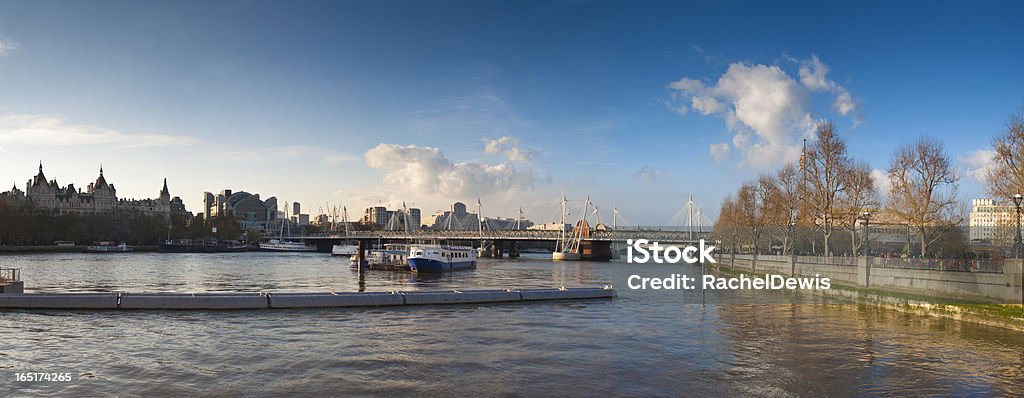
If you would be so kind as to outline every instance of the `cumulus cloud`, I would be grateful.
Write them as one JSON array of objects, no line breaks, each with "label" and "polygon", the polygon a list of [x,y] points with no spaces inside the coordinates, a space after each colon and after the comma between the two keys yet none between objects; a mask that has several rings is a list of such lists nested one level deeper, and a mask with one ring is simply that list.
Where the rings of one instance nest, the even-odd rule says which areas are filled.
[{"label": "cumulus cloud", "polygon": [[131,148],[149,147],[182,146],[194,144],[199,141],[191,137],[141,133],[127,133],[114,129],[89,125],[69,123],[59,117],[47,115],[0,115],[0,143],[15,145],[62,146],[87,145],[108,145]]},{"label": "cumulus cloud", "polygon": [[890,179],[887,171],[879,169],[873,169],[870,174],[876,188],[882,198],[886,198],[889,196],[890,188]]},{"label": "cumulus cloud", "polygon": [[714,158],[723,159],[733,148],[743,155],[743,164],[762,170],[773,168],[782,163],[795,160],[799,155],[799,139],[810,137],[818,120],[812,116],[808,103],[814,92],[827,92],[836,96],[833,106],[840,115],[853,117],[856,124],[860,114],[860,103],[845,89],[827,77],[829,68],[814,55],[810,60],[801,61],[797,80],[778,66],[758,64],[734,63],[711,85],[696,79],[685,77],[668,85],[672,99],[671,108],[682,115],[692,110],[703,115],[716,115],[722,117],[733,136],[731,148],[727,143],[710,145],[709,150]]},{"label": "cumulus cloud", "polygon": [[504,153],[507,158],[511,160],[522,161],[529,161],[533,159],[536,154],[534,150],[521,146],[517,138],[510,136],[503,136],[495,140],[483,139],[485,146],[485,153],[492,154]]},{"label": "cumulus cloud", "polygon": [[645,165],[634,173],[633,177],[645,182],[653,181],[660,177],[661,173],[660,171],[648,165]]},{"label": "cumulus cloud", "polygon": [[711,144],[709,147],[710,155],[714,158],[716,162],[720,162],[727,158],[730,152],[730,147],[728,143],[724,143]]},{"label": "cumulus cloud", "polygon": [[802,84],[812,91],[833,93],[835,96],[833,103],[833,107],[840,115],[852,117],[853,122],[855,127],[863,122],[863,115],[861,111],[861,102],[853,97],[846,88],[829,79],[827,75],[830,70],[828,66],[822,62],[816,55],[812,55],[811,59],[805,60],[797,60],[801,65],[798,72]]},{"label": "cumulus cloud", "polygon": [[960,157],[960,161],[964,168],[966,173],[971,177],[980,182],[985,182],[989,171],[995,167],[995,151],[988,149],[979,149],[974,151],[965,157]]},{"label": "cumulus cloud", "polygon": [[382,144],[366,151],[364,157],[367,165],[371,168],[384,171],[384,181],[397,189],[414,194],[439,195],[449,197],[473,197],[520,192],[532,188],[536,179],[531,170],[520,170],[508,163],[488,164],[469,162],[454,162],[448,159],[440,149],[413,145]]}]

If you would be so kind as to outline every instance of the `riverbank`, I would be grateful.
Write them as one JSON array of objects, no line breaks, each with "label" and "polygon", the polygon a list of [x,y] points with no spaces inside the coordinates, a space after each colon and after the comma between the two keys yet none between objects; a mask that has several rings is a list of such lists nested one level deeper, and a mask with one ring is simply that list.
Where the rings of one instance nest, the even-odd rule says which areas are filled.
[{"label": "riverbank", "polygon": [[[1001,304],[975,300],[953,299],[913,293],[867,288],[862,288],[833,281],[829,290],[809,290],[805,291],[837,302],[877,307],[881,309],[922,316],[926,316],[984,325],[1024,332],[1024,307],[1020,304]],[[764,276],[768,274],[730,266],[721,262],[716,266],[708,268],[729,275],[736,275],[743,273]]]},{"label": "riverbank", "polygon": [[[0,246],[0,255],[7,254],[59,253],[82,253],[88,246],[63,246],[47,245],[45,246]],[[155,252],[159,249],[157,245],[141,245],[139,246],[130,246],[134,252]]]}]

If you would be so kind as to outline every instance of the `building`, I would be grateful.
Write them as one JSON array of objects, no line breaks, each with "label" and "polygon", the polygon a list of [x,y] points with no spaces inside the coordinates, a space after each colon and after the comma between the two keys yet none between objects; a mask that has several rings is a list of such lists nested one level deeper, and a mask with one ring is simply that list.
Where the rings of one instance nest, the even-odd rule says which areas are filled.
[{"label": "building", "polygon": [[393,230],[412,230],[419,229],[421,224],[421,211],[417,208],[408,208],[393,210],[389,210],[385,207],[381,206],[373,206],[365,209],[362,217],[359,223],[375,228]]},{"label": "building", "polygon": [[972,199],[972,208],[969,214],[969,238],[971,242],[983,242],[1000,243],[995,241],[1014,239],[1013,229],[1015,225],[1014,217],[1016,213],[1015,207],[1011,205],[1003,205],[995,203],[993,199]]},{"label": "building", "polygon": [[243,230],[255,229],[265,234],[280,229],[278,206],[276,197],[271,197],[265,200],[261,199],[259,194],[253,194],[242,191],[223,190],[220,194],[215,195],[209,192],[204,192],[204,209],[207,220],[213,220],[219,217],[231,217],[235,219]]},{"label": "building", "polygon": [[89,184],[85,191],[70,184],[62,188],[55,180],[47,180],[40,162],[37,175],[31,179],[27,181],[24,193],[15,189],[5,194],[12,197],[22,195],[36,206],[40,208],[50,210],[59,214],[80,214],[84,215],[137,213],[147,215],[154,215],[169,218],[172,207],[172,201],[165,178],[161,190],[156,198],[139,200],[135,199],[117,198],[115,186],[107,182],[104,176],[103,167],[99,168],[99,175],[95,182]]},{"label": "building", "polygon": [[432,230],[476,230],[480,228],[479,214],[467,212],[466,205],[460,202],[455,202],[448,211],[440,211],[436,212],[431,216],[429,225]]}]

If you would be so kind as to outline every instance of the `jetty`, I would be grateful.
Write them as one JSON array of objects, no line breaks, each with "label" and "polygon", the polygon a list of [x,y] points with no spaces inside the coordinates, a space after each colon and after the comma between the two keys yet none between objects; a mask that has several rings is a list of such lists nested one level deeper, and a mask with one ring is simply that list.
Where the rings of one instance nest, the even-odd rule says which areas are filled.
[{"label": "jetty", "polygon": [[271,309],[379,307],[421,305],[445,305],[503,303],[517,303],[565,300],[610,299],[617,297],[616,290],[609,286],[599,288],[550,288],[471,290],[365,292],[331,292],[287,293],[267,292],[235,293],[140,293],[120,292],[98,293],[14,293],[0,294],[0,310],[17,309],[95,310],[248,310]]}]

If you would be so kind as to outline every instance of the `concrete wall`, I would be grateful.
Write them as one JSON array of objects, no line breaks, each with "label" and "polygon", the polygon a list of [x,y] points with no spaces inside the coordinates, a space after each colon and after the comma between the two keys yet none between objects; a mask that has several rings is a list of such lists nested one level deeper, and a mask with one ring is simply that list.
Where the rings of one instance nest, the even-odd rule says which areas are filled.
[{"label": "concrete wall", "polygon": [[752,255],[722,255],[718,257],[719,264],[742,270],[751,270],[755,272],[805,277],[817,275],[830,278],[834,284],[884,290],[895,292],[916,293],[930,296],[963,299],[976,299],[1012,303],[1021,302],[1021,286],[1022,260],[1006,260],[1004,273],[961,272],[920,269],[889,268],[873,267],[871,258],[856,258],[856,265],[834,265],[841,263],[852,264],[854,259],[845,258],[834,261],[824,261],[820,258],[761,256],[755,259]]}]

